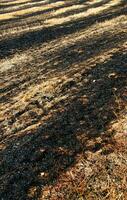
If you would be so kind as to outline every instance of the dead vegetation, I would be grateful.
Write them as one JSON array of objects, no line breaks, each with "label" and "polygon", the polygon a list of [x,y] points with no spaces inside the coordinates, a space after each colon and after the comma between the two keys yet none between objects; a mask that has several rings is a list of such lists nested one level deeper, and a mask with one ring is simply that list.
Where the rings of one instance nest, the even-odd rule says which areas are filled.
[{"label": "dead vegetation", "polygon": [[25,200],[29,199],[54,200],[126,200],[127,194],[127,92],[127,19],[126,12],[127,8],[125,0],[103,0],[97,1],[77,0],[62,1],[32,0],[0,0],[0,96],[0,119],[1,139],[0,150],[1,148],[0,185],[0,198],[3,200]]}]

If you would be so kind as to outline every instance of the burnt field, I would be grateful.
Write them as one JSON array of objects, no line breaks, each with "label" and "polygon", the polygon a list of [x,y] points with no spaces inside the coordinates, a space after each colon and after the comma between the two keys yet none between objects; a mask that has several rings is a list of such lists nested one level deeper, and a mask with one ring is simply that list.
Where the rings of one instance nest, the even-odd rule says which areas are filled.
[{"label": "burnt field", "polygon": [[0,200],[37,200],[126,200],[127,196],[127,4],[126,0],[70,0],[66,1],[60,0],[0,0]]}]

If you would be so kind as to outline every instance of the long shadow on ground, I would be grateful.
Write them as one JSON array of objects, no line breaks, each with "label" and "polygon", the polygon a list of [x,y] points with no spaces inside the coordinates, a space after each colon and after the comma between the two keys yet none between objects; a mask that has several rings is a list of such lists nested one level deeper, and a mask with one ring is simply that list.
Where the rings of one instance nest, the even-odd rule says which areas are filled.
[{"label": "long shadow on ground", "polygon": [[64,24],[60,25],[52,26],[54,27],[43,28],[42,30],[36,31],[31,32],[23,34],[20,36],[4,40],[0,42],[0,58],[4,58],[6,56],[12,55],[18,51],[22,51],[31,47],[31,46],[35,46],[45,42],[48,42],[54,39],[59,38],[65,35],[71,34],[82,29],[89,27],[98,21],[99,22],[103,22],[103,21],[112,19],[121,15],[126,14],[126,5],[124,2],[119,5],[115,7],[110,9],[105,13],[100,13],[96,15],[90,16],[84,19],[77,20],[76,22],[68,22]]},{"label": "long shadow on ground", "polygon": [[[39,196],[43,186],[54,184],[61,173],[65,171],[74,164],[77,153],[85,152],[88,151],[95,152],[103,148],[103,146],[109,143],[114,144],[112,139],[108,136],[108,126],[112,120],[116,119],[116,112],[117,114],[124,108],[124,104],[119,108],[115,98],[116,96],[124,100],[124,93],[127,86],[127,71],[126,67],[127,57],[126,53],[117,52],[108,61],[103,64],[98,64],[95,68],[88,70],[81,74],[82,76],[81,81],[81,85],[78,89],[77,93],[73,94],[72,88],[77,86],[71,85],[65,88],[65,90],[70,90],[70,94],[72,91],[72,96],[69,100],[61,101],[56,107],[57,112],[50,117],[45,123],[32,133],[17,137],[14,135],[7,143],[6,149],[1,152],[3,158],[1,165],[1,199],[31,199],[28,196],[28,190],[33,186],[37,187],[36,193],[34,195],[33,199],[37,199]],[[91,140],[95,140],[97,136],[102,137],[102,142],[89,146],[88,143]],[[81,133],[84,140],[78,139]],[[84,97],[88,99],[85,104],[83,99]],[[85,84],[86,77],[89,81]]]}]

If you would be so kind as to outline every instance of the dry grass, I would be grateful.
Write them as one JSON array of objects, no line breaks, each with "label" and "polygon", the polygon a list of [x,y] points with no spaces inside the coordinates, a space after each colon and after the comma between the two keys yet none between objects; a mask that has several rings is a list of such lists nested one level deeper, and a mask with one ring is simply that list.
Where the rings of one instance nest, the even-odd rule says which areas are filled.
[{"label": "dry grass", "polygon": [[19,199],[24,200],[28,199],[53,200],[126,200],[127,192],[127,90],[127,27],[126,4],[125,0],[75,1],[56,1],[13,0],[9,1],[0,1],[0,20],[1,24],[0,35],[0,116],[1,142],[0,146],[1,156],[0,199],[7,200]]},{"label": "dry grass", "polygon": [[32,8],[29,8],[25,10],[25,9],[13,12],[2,14],[0,16],[0,20],[4,20],[16,18],[23,15],[27,14],[36,13],[38,11],[45,11],[49,9],[52,9],[57,8],[62,5],[63,5],[65,4],[61,1],[58,1],[58,2],[46,5],[41,6],[43,7],[39,6],[41,7],[36,7],[36,6]]}]

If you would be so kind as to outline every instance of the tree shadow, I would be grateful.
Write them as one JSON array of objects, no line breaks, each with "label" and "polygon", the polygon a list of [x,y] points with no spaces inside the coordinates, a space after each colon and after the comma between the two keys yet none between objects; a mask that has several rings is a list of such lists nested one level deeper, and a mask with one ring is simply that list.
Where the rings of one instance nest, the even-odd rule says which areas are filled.
[{"label": "tree shadow", "polygon": [[[36,4],[30,5],[27,3],[32,3],[31,1],[29,2],[20,3],[16,4],[18,5],[18,8],[14,8],[13,10],[13,7],[14,6],[16,5],[14,4],[10,5],[12,6],[8,5],[10,8],[11,6],[12,8],[12,9],[9,10],[5,10],[5,8],[6,8],[7,5],[2,5],[2,7],[0,8],[4,9],[4,10],[1,11],[0,14],[11,13],[20,11],[24,11],[30,8],[34,8],[32,9],[39,7],[44,6],[48,4],[52,4],[58,2],[58,0],[54,0],[50,2],[39,1],[41,2],[36,2]],[[26,19],[28,15],[28,17],[30,16],[34,16],[34,14],[29,15],[29,14],[27,15],[26,13],[23,18],[21,17],[17,17],[18,21],[20,19],[24,19],[26,16]],[[52,10],[53,9],[46,9],[45,13],[46,12],[48,12]],[[15,19],[12,19],[12,21],[15,21]],[[22,5],[20,8],[19,5]],[[39,15],[38,11],[36,14],[38,13]],[[58,9],[57,7],[56,9]]]},{"label": "tree shadow", "polygon": [[[41,78],[42,74],[47,74],[47,76],[51,74],[51,73],[60,72],[66,72],[66,71],[71,69],[73,65],[75,65],[84,61],[85,60],[86,61],[92,57],[94,57],[98,56],[101,52],[105,51],[105,52],[109,50],[110,49],[114,48],[123,43],[126,42],[127,37],[126,36],[126,32],[123,31],[123,33],[116,33],[112,38],[112,35],[107,32],[102,35],[102,34],[96,38],[96,37],[91,38],[86,40],[82,40],[74,43],[73,45],[65,46],[64,48],[60,47],[59,46],[58,51],[50,52],[39,55],[39,52],[35,61],[33,61],[39,63],[41,66],[37,68],[32,70],[31,75],[32,76],[24,76],[24,74],[19,72],[19,74],[16,79],[15,79],[4,87],[3,86],[0,90],[1,94],[0,101],[2,103],[6,102],[11,102],[11,99],[7,97],[13,95],[12,90],[14,91],[16,96],[17,95],[22,91],[28,88],[29,85],[36,85],[42,82],[43,78],[44,77]],[[46,65],[45,66],[40,64],[44,59],[49,62],[44,64]],[[120,37],[120,43],[117,44],[114,42],[119,40],[119,37]],[[18,69],[22,72],[23,67],[24,67],[22,63],[22,69]],[[36,73],[33,71],[37,69]],[[53,64],[57,61],[57,64]],[[33,63],[32,66],[34,65]],[[3,75],[4,77],[4,72]],[[38,81],[37,79],[38,76]],[[12,100],[13,102],[13,97]]]},{"label": "tree shadow", "polygon": [[[77,154],[81,153],[85,154],[87,151],[94,152],[101,150],[108,144],[115,145],[115,142],[112,137],[112,133],[109,131],[110,123],[114,121],[123,110],[127,99],[124,96],[127,86],[127,53],[119,49],[107,60],[103,62],[99,62],[93,67],[86,68],[85,64],[81,69],[79,66],[73,68],[74,65],[82,62],[86,62],[89,58],[93,57],[117,46],[115,41],[119,41],[119,45],[125,42],[126,38],[125,34],[110,36],[105,33],[96,39],[94,38],[85,42],[83,41],[78,42],[68,48],[59,48],[56,53],[48,54],[47,61],[52,55],[58,62],[57,66],[53,66],[57,72],[67,72],[70,79],[76,73],[80,74],[78,81],[69,81],[60,87],[60,95],[64,95],[69,94],[69,98],[62,100],[55,104],[52,110],[48,110],[40,116],[36,121],[41,121],[41,125],[32,131],[21,129],[22,133],[15,131],[11,136],[4,140],[5,147],[1,152],[1,176],[0,181],[1,199],[9,200],[22,199],[37,199],[41,196],[41,192],[44,186],[49,185],[54,185],[58,179],[60,174],[66,171],[75,164]],[[78,20],[75,22],[49,28],[34,32],[28,33],[18,37],[2,41],[1,58],[14,54],[17,50],[23,50],[45,42],[49,42],[54,39],[62,37],[93,25],[96,21],[103,22],[126,13],[125,7],[117,7],[108,10],[108,12],[99,14]],[[38,71],[34,77],[23,78],[17,82],[11,84],[1,90],[3,94],[13,91],[17,95],[22,90],[19,86],[27,81],[27,86],[34,83],[38,75],[46,72],[53,73],[52,68],[53,61],[46,65],[44,71]],[[19,112],[14,115],[15,120],[31,109],[28,104],[28,109]],[[29,197],[29,191],[32,187],[36,187],[36,191],[32,197]],[[90,52],[87,54],[73,51],[79,47],[84,52]],[[123,104],[119,104],[116,97],[122,100]],[[0,100],[7,102],[8,95],[3,100],[3,96]],[[96,142],[98,137],[102,138],[101,142]],[[105,153],[110,153],[114,150],[112,149]],[[102,44],[105,40],[109,41],[105,44]],[[94,142],[90,146],[90,141]],[[127,2],[123,1],[124,6]],[[31,113],[32,117],[36,116]],[[59,67],[60,63],[63,67]],[[68,61],[66,65],[65,60]],[[41,106],[36,104],[36,106]]]},{"label": "tree shadow", "polygon": [[[79,153],[84,153],[88,151],[95,152],[101,149],[108,144],[115,145],[110,133],[108,135],[108,128],[110,124],[124,108],[124,104],[120,108],[116,101],[116,96],[122,99],[127,86],[127,70],[126,66],[127,60],[127,54],[118,51],[112,55],[111,59],[104,63],[98,63],[95,68],[91,69],[85,70],[81,74],[80,86],[71,84],[62,86],[61,90],[62,94],[66,91],[70,93],[70,98],[63,100],[56,105],[55,110],[52,114],[48,113],[49,117],[48,120],[45,120],[40,127],[32,132],[24,132],[24,134],[20,136],[14,135],[6,141],[6,148],[1,153],[2,157],[1,168],[1,198],[6,199],[31,199],[28,195],[28,192],[31,187],[36,187],[37,189],[32,199],[37,199],[40,197],[41,191],[45,185],[52,185],[56,182],[59,175],[75,164],[76,156]],[[96,142],[96,137],[101,137],[102,139],[101,143]],[[73,87],[77,87],[77,92],[73,93]],[[94,141],[94,145],[89,145],[89,141]],[[88,100],[84,103],[84,97]],[[86,78],[88,79],[87,84],[85,82]]]},{"label": "tree shadow", "polygon": [[0,42],[0,58],[4,58],[5,57],[13,54],[17,52],[15,51],[22,51],[31,47],[32,46],[38,45],[44,43],[44,42],[48,42],[54,39],[62,37],[76,32],[91,26],[95,23],[98,22],[103,22],[106,20],[110,20],[121,15],[126,14],[126,7],[124,2],[123,4],[119,5],[107,10],[105,13],[101,13],[84,18],[77,20],[74,22],[64,22],[66,23],[60,25],[56,25],[52,27],[43,28],[42,30],[33,31],[31,32],[25,33],[17,37],[16,35],[14,38],[6,39]]}]

